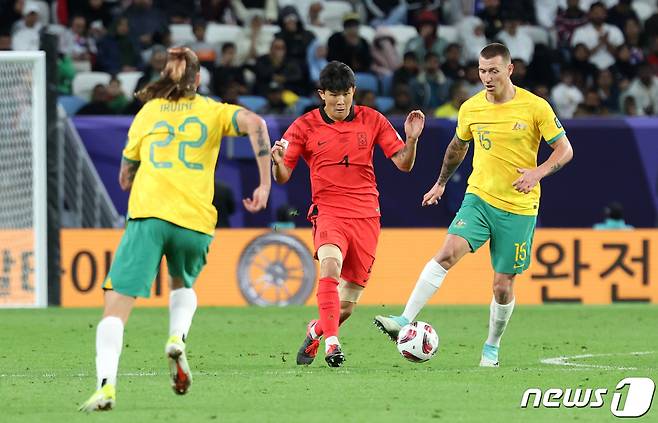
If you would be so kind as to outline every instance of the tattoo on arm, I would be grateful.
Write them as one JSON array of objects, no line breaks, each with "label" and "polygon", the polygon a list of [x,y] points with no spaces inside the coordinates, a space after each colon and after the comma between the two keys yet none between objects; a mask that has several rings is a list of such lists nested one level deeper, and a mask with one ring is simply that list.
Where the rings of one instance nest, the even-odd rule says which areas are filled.
[{"label": "tattoo on arm", "polygon": [[126,177],[130,184],[133,182],[137,171],[140,165],[140,162],[133,162],[123,159],[123,165],[125,166],[126,172]]},{"label": "tattoo on arm", "polygon": [[469,143],[464,143],[455,138],[453,138],[446,151],[441,170],[440,175],[437,181],[439,185],[445,185],[464,159],[469,147]]},{"label": "tattoo on arm", "polygon": [[263,131],[263,127],[259,125],[257,132],[257,137],[258,149],[257,156],[260,157],[266,156],[270,154],[270,151],[267,146],[264,137]]},{"label": "tattoo on arm", "polygon": [[552,166],[551,167],[549,171],[546,175],[546,176],[551,175],[555,173],[560,169],[561,169],[562,165],[559,163],[557,163]]}]

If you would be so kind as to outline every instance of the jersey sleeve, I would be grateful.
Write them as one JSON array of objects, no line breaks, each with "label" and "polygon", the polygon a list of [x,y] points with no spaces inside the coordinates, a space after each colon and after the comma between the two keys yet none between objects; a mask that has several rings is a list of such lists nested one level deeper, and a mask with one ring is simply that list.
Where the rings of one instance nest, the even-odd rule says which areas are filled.
[{"label": "jersey sleeve", "polygon": [[243,107],[237,105],[222,103],[218,103],[217,118],[216,124],[220,127],[221,134],[224,136],[235,136],[244,135],[245,133],[241,131],[239,127],[238,128],[237,117],[239,111],[243,110]]},{"label": "jersey sleeve", "polygon": [[148,130],[145,125],[147,120],[146,116],[148,112],[146,105],[138,112],[130,126],[128,133],[128,138],[122,153],[123,158],[129,161],[137,162],[141,161],[140,150],[142,141]]},{"label": "jersey sleeve", "polygon": [[466,104],[461,104],[463,105],[459,108],[458,115],[456,131],[456,136],[460,141],[464,142],[468,142],[472,141],[473,137],[472,133],[470,129],[470,123],[468,117],[467,108]]},{"label": "jersey sleeve", "polygon": [[302,130],[299,120],[298,118],[290,125],[280,140],[288,144],[287,145],[284,156],[284,162],[285,166],[291,169],[295,169],[300,156],[304,153],[306,142],[306,132]]},{"label": "jersey sleeve", "polygon": [[548,144],[552,144],[565,134],[564,130],[561,123],[547,101],[543,99],[539,99],[535,114],[535,117],[537,125],[541,134]]},{"label": "jersey sleeve", "polygon": [[387,158],[389,158],[402,149],[405,145],[401,137],[388,120],[380,112],[376,112],[378,125],[375,141],[381,148]]}]

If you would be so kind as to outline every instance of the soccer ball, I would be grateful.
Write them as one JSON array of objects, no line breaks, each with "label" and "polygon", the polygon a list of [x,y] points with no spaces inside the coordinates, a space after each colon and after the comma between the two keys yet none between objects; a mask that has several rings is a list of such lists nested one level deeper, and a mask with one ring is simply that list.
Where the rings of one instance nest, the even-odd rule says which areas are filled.
[{"label": "soccer ball", "polygon": [[437,333],[430,324],[420,321],[416,321],[404,326],[399,332],[397,340],[397,347],[401,355],[408,360],[414,362],[424,362],[432,358],[438,349],[439,343],[439,338]]}]

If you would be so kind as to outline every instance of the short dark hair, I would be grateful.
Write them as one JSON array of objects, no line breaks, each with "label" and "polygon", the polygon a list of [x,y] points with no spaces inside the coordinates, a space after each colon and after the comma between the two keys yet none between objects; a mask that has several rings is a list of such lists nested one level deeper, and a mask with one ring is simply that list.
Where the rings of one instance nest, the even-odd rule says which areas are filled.
[{"label": "short dark hair", "polygon": [[236,49],[236,44],[232,42],[227,42],[223,44],[221,48],[221,52],[224,53],[228,50],[232,48],[232,49]]},{"label": "short dark hair", "polygon": [[354,73],[350,67],[344,63],[337,61],[331,61],[321,70],[319,81],[319,89],[324,91],[339,92],[347,91],[350,88],[355,87],[355,77]]},{"label": "short dark hair", "polygon": [[506,63],[511,63],[511,55],[508,48],[504,45],[500,43],[492,43],[485,46],[481,51],[479,55],[485,59],[491,59],[497,56],[501,56]]}]

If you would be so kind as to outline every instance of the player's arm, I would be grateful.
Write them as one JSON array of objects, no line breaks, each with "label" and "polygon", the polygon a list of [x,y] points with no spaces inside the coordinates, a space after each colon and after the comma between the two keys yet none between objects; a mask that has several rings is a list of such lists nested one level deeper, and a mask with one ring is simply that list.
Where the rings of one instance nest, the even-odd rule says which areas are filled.
[{"label": "player's arm", "polygon": [[263,209],[266,207],[271,187],[271,177],[269,171],[270,140],[266,123],[260,116],[246,109],[241,109],[236,116],[236,120],[239,131],[248,135],[257,163],[260,180],[260,185],[253,191],[253,198],[249,198],[243,199],[243,203],[246,209],[252,213]]},{"label": "player's arm", "polygon": [[537,167],[533,169],[516,169],[522,175],[512,184],[517,191],[524,193],[528,193],[536,186],[539,181],[545,177],[555,173],[568,163],[573,157],[573,149],[566,135],[562,135],[559,139],[549,145],[553,148],[553,151],[547,160]]},{"label": "player's arm", "polygon": [[441,199],[447,183],[466,156],[470,143],[462,141],[455,135],[449,144],[445,153],[440,174],[437,181],[434,185],[423,197],[422,205],[425,206],[437,204],[439,199]]},{"label": "player's arm", "polygon": [[293,170],[285,165],[284,161],[284,157],[285,151],[287,147],[288,142],[284,140],[277,140],[271,150],[272,170],[272,174],[276,182],[280,184],[285,184],[290,178]]},{"label": "player's arm", "polygon": [[423,113],[419,110],[413,110],[407,117],[404,123],[406,139],[405,146],[393,155],[391,159],[400,171],[409,172],[412,170],[415,160],[417,148],[417,143],[420,135],[424,127],[425,117]]},{"label": "player's arm", "polygon": [[119,176],[119,182],[120,186],[123,191],[128,191],[131,189],[135,176],[141,162],[137,161],[129,160],[124,157],[122,157]]}]

